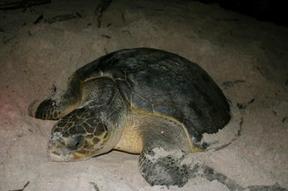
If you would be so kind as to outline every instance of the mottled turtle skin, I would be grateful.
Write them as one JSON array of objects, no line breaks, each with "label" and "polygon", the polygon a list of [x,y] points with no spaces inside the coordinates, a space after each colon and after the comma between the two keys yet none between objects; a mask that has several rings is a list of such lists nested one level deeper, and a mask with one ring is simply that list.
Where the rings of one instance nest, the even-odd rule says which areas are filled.
[{"label": "mottled turtle skin", "polygon": [[40,103],[35,113],[36,118],[52,120],[59,120],[52,130],[48,148],[51,159],[58,161],[72,161],[88,159],[114,149],[132,153],[139,153],[139,168],[146,181],[152,185],[174,185],[183,186],[188,180],[188,168],[181,163],[186,153],[199,151],[197,144],[201,139],[203,133],[215,133],[226,125],[230,118],[230,109],[225,97],[220,89],[207,73],[196,64],[178,55],[160,50],[148,48],[122,49],[103,56],[79,69],[71,76],[65,93],[59,98],[49,98]]}]

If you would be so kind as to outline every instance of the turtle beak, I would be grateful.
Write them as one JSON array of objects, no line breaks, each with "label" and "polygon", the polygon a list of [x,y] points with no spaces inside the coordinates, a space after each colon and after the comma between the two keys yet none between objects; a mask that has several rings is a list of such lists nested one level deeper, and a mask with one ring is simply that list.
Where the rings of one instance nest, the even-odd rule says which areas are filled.
[{"label": "turtle beak", "polygon": [[74,161],[79,160],[77,161],[81,160],[85,160],[83,159],[87,158],[85,154],[84,153],[76,152],[74,153],[73,154],[73,160],[76,160]]},{"label": "turtle beak", "polygon": [[73,160],[73,158],[71,154],[71,150],[70,152],[67,148],[64,147],[60,148],[58,146],[58,148],[54,145],[50,143],[48,145],[48,156],[50,161],[56,161],[58,162],[69,161]]},{"label": "turtle beak", "polygon": [[73,157],[71,153],[71,150],[67,148],[64,144],[64,140],[61,140],[63,139],[59,137],[56,139],[50,139],[48,145],[48,156],[51,162],[52,161],[69,161],[73,160]]},{"label": "turtle beak", "polygon": [[60,162],[77,161],[83,160],[87,159],[87,152],[81,150],[77,151],[74,151],[64,146],[64,147],[60,145],[60,147],[57,143],[53,143],[52,141],[49,141],[48,148],[48,156],[50,161]]}]

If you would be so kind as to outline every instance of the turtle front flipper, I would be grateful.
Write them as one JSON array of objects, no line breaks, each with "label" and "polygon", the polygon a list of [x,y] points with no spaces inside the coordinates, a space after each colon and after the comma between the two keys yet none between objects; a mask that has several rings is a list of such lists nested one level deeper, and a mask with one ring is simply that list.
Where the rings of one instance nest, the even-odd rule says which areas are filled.
[{"label": "turtle front flipper", "polygon": [[46,99],[40,103],[35,112],[34,115],[35,118],[43,119],[48,120],[57,120],[61,118],[67,114],[72,111],[80,104],[81,94],[81,80],[75,75],[73,75],[70,81],[69,81],[67,89],[63,95],[58,99],[54,99],[52,98]]},{"label": "turtle front flipper", "polygon": [[188,169],[186,165],[182,164],[185,154],[198,151],[193,145],[186,129],[183,124],[174,119],[160,114],[135,111],[132,117],[137,124],[137,121],[141,132],[143,141],[143,149],[140,155],[139,162],[139,167],[142,175],[150,185],[164,185],[168,186],[173,185],[183,186],[188,180]]},{"label": "turtle front flipper", "polygon": [[140,154],[139,163],[140,170],[142,175],[145,179],[150,185],[167,185],[165,186],[176,185],[181,187],[188,181],[189,175],[187,166],[182,164],[181,163],[184,157],[184,153],[180,150],[166,150],[160,147],[156,147],[151,150],[146,149]]}]

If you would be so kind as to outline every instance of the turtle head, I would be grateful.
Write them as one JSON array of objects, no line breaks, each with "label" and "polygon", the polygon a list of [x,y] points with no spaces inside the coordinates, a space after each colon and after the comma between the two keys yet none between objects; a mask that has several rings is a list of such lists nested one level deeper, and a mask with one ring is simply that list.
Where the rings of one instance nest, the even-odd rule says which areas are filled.
[{"label": "turtle head", "polygon": [[113,140],[113,130],[108,128],[104,123],[99,123],[92,128],[92,127],[85,123],[81,123],[81,125],[75,125],[75,123],[64,121],[65,125],[61,124],[63,123],[62,119],[56,124],[52,130],[48,146],[48,153],[50,157],[53,161],[75,161],[88,159],[94,156],[102,154],[108,152],[113,148],[115,144]]}]

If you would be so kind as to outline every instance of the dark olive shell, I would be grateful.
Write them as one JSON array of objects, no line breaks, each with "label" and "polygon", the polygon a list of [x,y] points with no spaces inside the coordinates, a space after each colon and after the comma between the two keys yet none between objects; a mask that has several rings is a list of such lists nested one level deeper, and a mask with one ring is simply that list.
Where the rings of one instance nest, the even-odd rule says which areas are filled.
[{"label": "dark olive shell", "polygon": [[193,137],[200,138],[203,133],[214,133],[223,127],[230,119],[230,112],[229,105],[222,91],[208,74],[198,65],[178,55],[160,50],[148,48],[134,48],[121,50],[105,55],[77,70],[76,73],[82,81],[92,76],[111,76],[117,83],[117,85],[125,99],[137,107],[152,112],[158,112],[173,117],[184,124],[189,132]]}]

